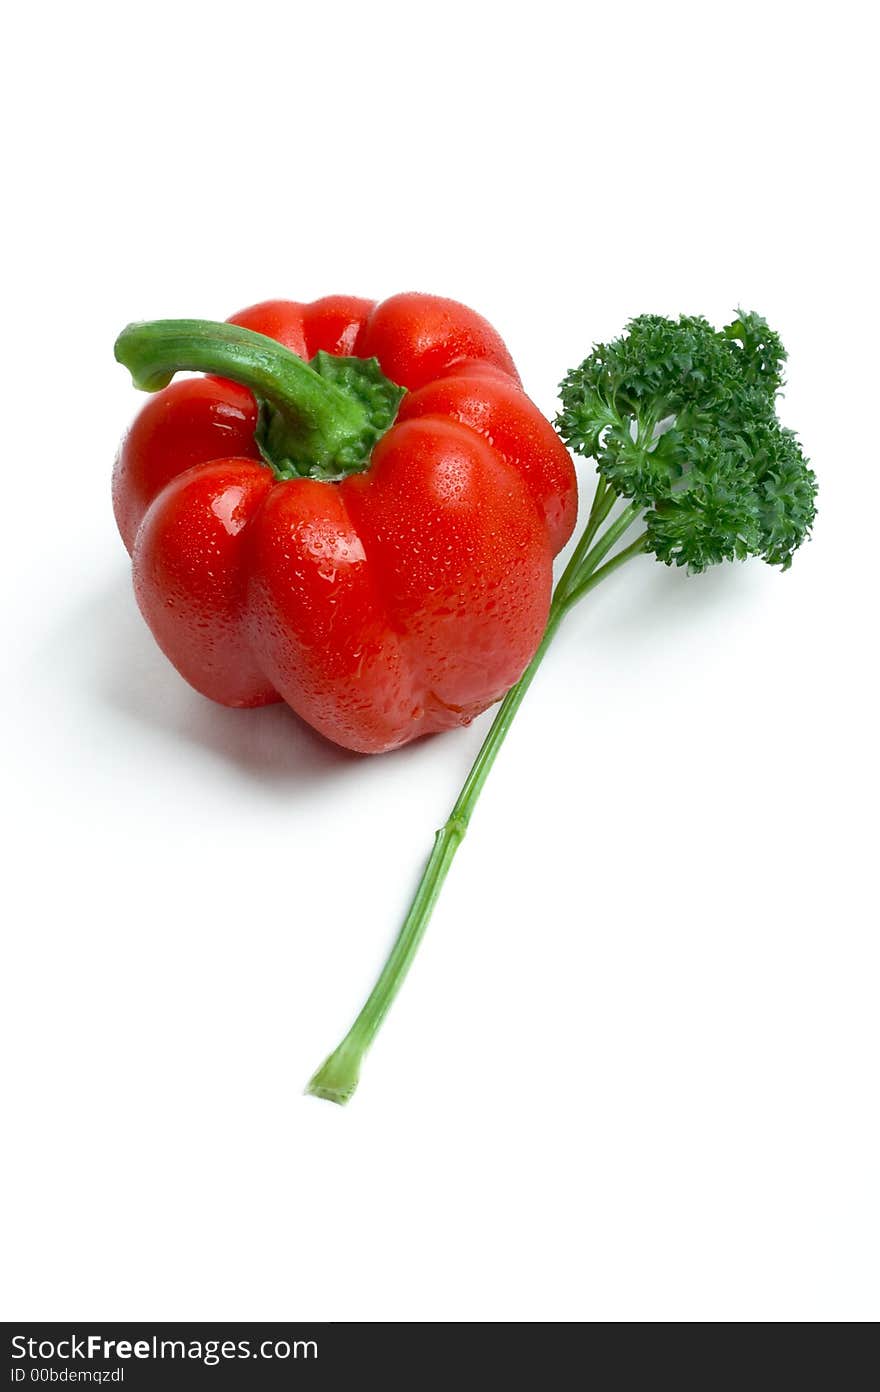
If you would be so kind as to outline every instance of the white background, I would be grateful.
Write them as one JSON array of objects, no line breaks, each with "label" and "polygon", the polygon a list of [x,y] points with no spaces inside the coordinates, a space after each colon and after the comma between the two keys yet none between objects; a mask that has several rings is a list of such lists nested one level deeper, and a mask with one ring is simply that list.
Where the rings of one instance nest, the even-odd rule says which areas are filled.
[{"label": "white background", "polygon": [[[877,279],[875,54],[866,5],[758,4],[166,4],[54,5],[17,9],[6,22],[3,484],[4,975],[3,1317],[12,1318],[655,1320],[876,1319],[878,1240],[876,758]],[[388,947],[426,854],[488,723],[371,761],[335,752],[279,707],[244,714],[215,707],[186,687],[156,649],[138,614],[108,498],[115,444],[141,402],[111,355],[115,334],[131,318],[224,315],[267,296],[386,295],[411,287],[451,295],[479,308],[504,334],[533,397],[551,414],[562,373],[639,311],[702,313],[721,324],[738,304],[764,312],[790,348],[784,420],[797,429],[822,481],[816,535],[784,577],[755,562],[692,579],[643,560],[604,585],[562,631],[497,764],[415,966],[346,1110],[302,1097],[304,1082],[350,1021]]]}]

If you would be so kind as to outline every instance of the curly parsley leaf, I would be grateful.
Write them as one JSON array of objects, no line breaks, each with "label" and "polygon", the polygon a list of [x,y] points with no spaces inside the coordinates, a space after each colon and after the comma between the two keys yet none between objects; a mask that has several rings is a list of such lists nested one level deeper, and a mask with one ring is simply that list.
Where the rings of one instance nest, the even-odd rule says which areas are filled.
[{"label": "curly parsley leaf", "polygon": [[816,479],[794,433],[779,423],[776,412],[786,354],[780,338],[760,315],[739,311],[737,318],[718,332],[703,317],[681,316],[677,321],[649,314],[632,320],[622,337],[599,346],[561,384],[562,410],[555,424],[567,446],[595,460],[600,473],[617,494],[645,508],[646,548],[662,561],[700,571],[717,562],[756,556],[787,570],[793,553],[809,534],[815,515]]}]

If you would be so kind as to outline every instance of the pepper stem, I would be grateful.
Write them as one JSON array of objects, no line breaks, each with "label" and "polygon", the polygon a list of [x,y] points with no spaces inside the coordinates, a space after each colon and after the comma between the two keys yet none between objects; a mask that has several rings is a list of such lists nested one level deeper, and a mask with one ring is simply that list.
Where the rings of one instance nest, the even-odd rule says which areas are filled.
[{"label": "pepper stem", "polygon": [[273,339],[237,325],[198,320],[168,320],[128,325],[115,344],[115,358],[130,370],[135,386],[150,393],[164,388],[178,370],[219,374],[251,389],[261,408],[260,448],[280,478],[301,475],[330,479],[363,469],[378,438],[392,425],[404,390],[384,377],[376,359],[342,358],[319,352],[310,364]]}]

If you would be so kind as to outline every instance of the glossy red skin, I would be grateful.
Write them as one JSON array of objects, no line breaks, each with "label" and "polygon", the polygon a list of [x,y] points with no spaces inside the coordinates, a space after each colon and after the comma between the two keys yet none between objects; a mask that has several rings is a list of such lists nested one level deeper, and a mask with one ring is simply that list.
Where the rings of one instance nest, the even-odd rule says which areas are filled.
[{"label": "glossy red skin", "polygon": [[424,734],[464,724],[505,694],[532,658],[547,622],[554,556],[572,533],[578,500],[572,463],[551,426],[524,394],[502,339],[480,316],[451,300],[406,293],[379,304],[339,295],[305,305],[273,300],[240,312],[232,321],[274,337],[307,359],[318,350],[376,358],[387,376],[408,388],[394,426],[378,441],[367,469],[336,484],[304,479],[279,481],[261,461],[254,441],[256,406],[247,389],[212,377],[179,380],[149,400],[123,442],[114,473],[114,506],[121,534],[132,555],[135,589],[142,612],[164,652],[193,687],[225,705],[249,707],[281,699],[330,740],[355,751],[380,753]]}]

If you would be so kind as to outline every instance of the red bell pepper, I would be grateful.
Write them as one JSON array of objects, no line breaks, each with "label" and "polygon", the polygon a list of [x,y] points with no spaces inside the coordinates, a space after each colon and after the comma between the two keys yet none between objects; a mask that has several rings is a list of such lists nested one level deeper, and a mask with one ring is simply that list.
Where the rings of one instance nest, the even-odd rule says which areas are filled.
[{"label": "red bell pepper", "polygon": [[[547,420],[524,394],[514,365],[500,337],[482,317],[451,300],[408,293],[379,303],[337,295],[305,305],[273,300],[246,310],[224,325],[174,320],[128,327],[115,348],[140,388],[159,392],[140,412],[121,447],[114,474],[114,506],[120,532],[132,556],[136,599],[158,643],[182,675],[200,692],[228,706],[251,707],[282,699],[322,734],[344,747],[365,752],[389,750],[427,733],[466,724],[510,689],[535,654],[549,616],[552,559],[571,535],[576,513],[576,481],[569,455]],[[180,369],[217,374],[168,384]]]}]

